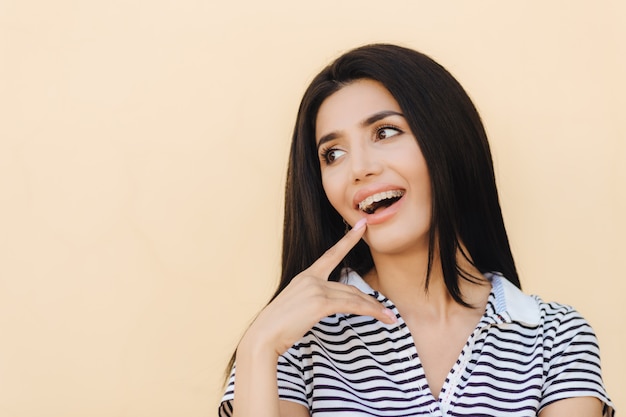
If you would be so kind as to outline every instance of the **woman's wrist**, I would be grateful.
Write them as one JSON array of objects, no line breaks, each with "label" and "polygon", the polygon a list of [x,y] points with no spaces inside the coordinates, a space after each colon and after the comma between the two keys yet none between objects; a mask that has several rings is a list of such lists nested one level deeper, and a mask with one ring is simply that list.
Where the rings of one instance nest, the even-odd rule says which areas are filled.
[{"label": "woman's wrist", "polygon": [[258,337],[254,337],[254,333],[249,331],[243,337],[236,351],[236,372],[234,404],[235,416],[240,417],[274,417],[279,415],[279,403],[277,382],[276,377],[278,356],[273,347]]},{"label": "woman's wrist", "polygon": [[271,339],[267,338],[267,333],[262,332],[258,336],[254,330],[251,327],[242,338],[237,348],[237,358],[247,356],[255,360],[274,360],[274,365],[279,355],[276,350],[275,346],[273,346]]}]

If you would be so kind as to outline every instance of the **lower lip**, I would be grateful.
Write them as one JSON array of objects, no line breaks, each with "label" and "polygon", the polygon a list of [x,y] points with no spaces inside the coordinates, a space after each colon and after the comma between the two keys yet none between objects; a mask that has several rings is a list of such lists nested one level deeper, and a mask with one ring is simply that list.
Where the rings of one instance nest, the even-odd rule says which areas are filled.
[{"label": "lower lip", "polygon": [[370,226],[376,225],[382,223],[386,221],[396,214],[396,213],[400,208],[405,198],[403,197],[390,206],[378,210],[372,214],[366,214],[365,216],[367,219],[367,225]]}]

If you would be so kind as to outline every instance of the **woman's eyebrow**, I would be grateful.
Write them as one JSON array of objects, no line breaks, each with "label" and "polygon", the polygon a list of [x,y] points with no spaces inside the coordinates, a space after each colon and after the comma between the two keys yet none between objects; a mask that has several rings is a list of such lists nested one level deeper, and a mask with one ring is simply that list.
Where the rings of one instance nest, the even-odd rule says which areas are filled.
[{"label": "woman's eyebrow", "polygon": [[393,116],[394,115],[404,117],[402,113],[391,110],[383,110],[372,115],[363,121],[361,124],[362,127],[366,127],[371,125],[372,124],[389,116]]},{"label": "woman's eyebrow", "polygon": [[337,132],[332,132],[323,136],[322,136],[317,144],[317,149],[318,153],[321,146],[323,145],[327,142],[331,141],[340,136]]},{"label": "woman's eyebrow", "polygon": [[[378,121],[390,116],[398,116],[405,117],[402,113],[396,111],[390,110],[383,110],[372,115],[367,118],[360,123],[361,127],[367,127],[377,122]],[[321,137],[317,145],[318,153],[321,146],[327,142],[331,141],[335,139],[340,136],[340,132],[331,132]]]}]

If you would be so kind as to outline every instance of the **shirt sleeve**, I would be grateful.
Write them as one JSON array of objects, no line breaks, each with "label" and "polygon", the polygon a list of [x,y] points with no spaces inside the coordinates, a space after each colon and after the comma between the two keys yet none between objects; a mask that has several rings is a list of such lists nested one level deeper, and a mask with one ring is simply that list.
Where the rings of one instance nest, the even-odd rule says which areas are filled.
[{"label": "shirt sleeve", "polygon": [[562,399],[587,396],[598,398],[604,403],[604,409],[603,416],[608,417],[614,416],[613,406],[606,392],[602,379],[598,341],[592,328],[587,322],[577,311],[570,307],[565,307],[548,329],[544,340],[552,340],[551,346],[546,346],[545,368],[544,370],[545,380],[540,410],[554,402]]},{"label": "shirt sleeve", "polygon": [[[297,353],[298,349],[293,347],[288,351],[279,357],[277,365],[277,378],[279,399],[296,402],[308,408],[309,406],[307,400],[305,385],[302,369]],[[236,363],[231,371],[228,383],[218,409],[218,417],[231,417],[233,413],[234,385],[235,381]]]},{"label": "shirt sleeve", "polygon": [[232,402],[234,398],[234,389],[235,375],[236,363],[232,368],[230,374],[228,382],[223,396],[218,409],[218,417],[231,417],[233,414],[233,406]]},{"label": "shirt sleeve", "polygon": [[305,379],[299,352],[297,347],[293,347],[284,354],[279,357],[277,368],[278,391],[280,399],[300,403],[308,409],[309,405],[307,399]]}]

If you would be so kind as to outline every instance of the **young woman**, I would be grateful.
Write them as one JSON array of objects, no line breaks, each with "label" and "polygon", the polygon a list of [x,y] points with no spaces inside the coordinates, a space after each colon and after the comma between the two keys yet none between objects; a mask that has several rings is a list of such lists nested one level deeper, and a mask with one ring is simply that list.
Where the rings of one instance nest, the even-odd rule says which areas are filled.
[{"label": "young woman", "polygon": [[614,410],[602,384],[597,340],[590,326],[573,308],[522,294],[501,214],[488,142],[478,113],[462,87],[444,68],[423,54],[394,45],[369,45],[349,51],[316,76],[303,97],[294,132],[287,176],[281,282],[274,297],[248,329],[236,350],[236,363],[219,410],[219,416],[316,416],[611,416]]}]

